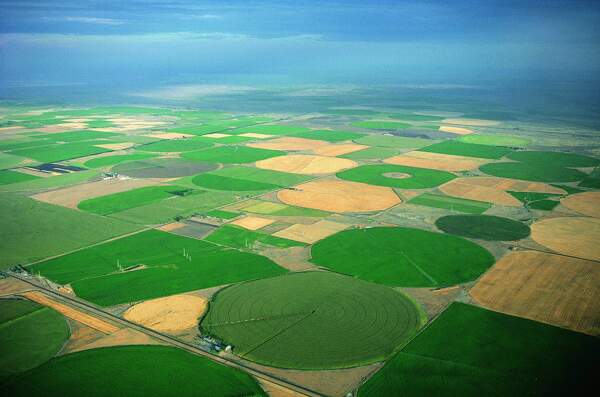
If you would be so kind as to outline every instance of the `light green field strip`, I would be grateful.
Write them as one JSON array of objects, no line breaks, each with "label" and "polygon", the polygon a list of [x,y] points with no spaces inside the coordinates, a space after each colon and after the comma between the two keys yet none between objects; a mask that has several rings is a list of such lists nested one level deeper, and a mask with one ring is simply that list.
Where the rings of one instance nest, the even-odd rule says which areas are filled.
[{"label": "light green field strip", "polygon": [[33,180],[40,179],[40,177],[24,173],[14,171],[10,170],[0,170],[0,185],[7,185],[22,182],[32,181]]},{"label": "light green field strip", "polygon": [[36,191],[69,186],[84,182],[100,175],[100,171],[94,170],[87,170],[83,171],[79,171],[45,178],[39,178],[27,181],[15,183],[8,185],[0,186],[0,192],[34,192]]}]

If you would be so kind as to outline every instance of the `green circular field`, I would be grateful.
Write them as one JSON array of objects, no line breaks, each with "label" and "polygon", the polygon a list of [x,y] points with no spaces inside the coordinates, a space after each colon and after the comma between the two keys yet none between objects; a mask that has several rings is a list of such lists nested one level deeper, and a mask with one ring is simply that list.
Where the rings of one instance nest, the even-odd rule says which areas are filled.
[{"label": "green circular field", "polygon": [[87,350],[58,357],[25,373],[9,384],[5,391],[9,395],[15,397],[77,397],[81,396],[92,397],[121,396],[135,397],[158,396],[164,397],[207,396],[267,396],[256,381],[249,375],[239,370],[218,364],[204,357],[198,356],[173,347],[159,346],[122,346]]},{"label": "green circular field", "polygon": [[416,305],[404,295],[392,289],[335,273],[316,271],[296,273],[233,285],[217,293],[210,305],[209,310],[201,323],[202,330],[232,345],[234,353],[249,360],[271,366],[301,369],[322,369],[352,367],[382,360],[394,352],[395,348],[416,333],[423,322],[422,314]]},{"label": "green circular field", "polygon": [[454,174],[448,172],[429,169],[387,164],[385,165],[364,165],[341,172],[335,175],[342,179],[375,185],[400,188],[413,189],[418,189],[435,187],[445,183],[455,178]]},{"label": "green circular field", "polygon": [[441,230],[448,233],[465,237],[493,241],[512,241],[526,238],[530,233],[530,228],[526,225],[520,222],[510,219],[496,216],[482,215],[452,215],[439,218],[436,222],[436,226]]},{"label": "green circular field", "polygon": [[498,146],[513,146],[520,147],[528,145],[532,142],[529,139],[516,136],[509,135],[495,134],[491,135],[481,134],[469,134],[461,137],[457,140],[464,142],[469,143],[489,145]]},{"label": "green circular field", "polygon": [[501,163],[490,163],[482,165],[479,169],[486,174],[500,177],[532,181],[545,182],[570,182],[582,180],[588,175],[578,170],[554,165],[534,162],[503,162]]},{"label": "green circular field", "polygon": [[201,141],[192,139],[172,139],[170,140],[163,140],[155,142],[149,144],[136,147],[136,149],[144,151],[153,152],[185,152],[204,149],[209,148],[214,145],[205,141]]},{"label": "green circular field", "polygon": [[135,161],[119,164],[112,168],[111,171],[117,173],[138,178],[171,178],[189,176],[217,169],[219,165],[211,163],[204,163],[195,161],[191,161],[178,158],[161,158],[154,159]]},{"label": "green circular field", "polygon": [[4,379],[42,364],[54,356],[60,350],[70,334],[69,328],[65,318],[57,312],[33,302],[24,300],[0,300],[0,340],[2,344],[0,348],[0,385]]},{"label": "green circular field", "polygon": [[407,287],[444,287],[474,280],[494,263],[494,257],[485,249],[477,244],[459,237],[417,229],[398,227],[376,227],[372,228],[346,230],[321,240],[312,246],[312,262],[339,272],[352,275],[365,280],[392,286]]},{"label": "green circular field", "polygon": [[600,164],[600,159],[572,153],[545,151],[518,151],[507,154],[507,157],[516,161],[542,165],[555,168],[562,167],[593,167]]}]

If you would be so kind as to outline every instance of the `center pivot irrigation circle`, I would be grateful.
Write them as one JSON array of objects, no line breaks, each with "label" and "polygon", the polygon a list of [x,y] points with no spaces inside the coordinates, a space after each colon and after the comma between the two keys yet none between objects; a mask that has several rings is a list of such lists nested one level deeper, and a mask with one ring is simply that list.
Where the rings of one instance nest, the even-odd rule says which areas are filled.
[{"label": "center pivot irrigation circle", "polygon": [[382,360],[393,353],[394,349],[416,333],[422,322],[421,313],[416,305],[406,296],[392,289],[334,273],[316,271],[292,274],[234,285],[221,291],[214,297],[209,310],[201,323],[202,330],[233,346],[233,353],[249,360],[276,367],[303,369],[323,369],[352,367]]}]

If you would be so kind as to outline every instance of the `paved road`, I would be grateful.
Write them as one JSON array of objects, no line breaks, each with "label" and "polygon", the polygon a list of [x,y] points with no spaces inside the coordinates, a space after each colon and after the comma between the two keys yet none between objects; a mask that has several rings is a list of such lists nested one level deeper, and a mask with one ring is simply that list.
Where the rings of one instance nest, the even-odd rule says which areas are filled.
[{"label": "paved road", "polygon": [[63,303],[78,309],[111,321],[127,328],[133,329],[144,333],[169,345],[183,349],[194,354],[203,356],[221,364],[242,370],[258,378],[275,384],[301,394],[311,397],[327,397],[323,394],[318,392],[250,367],[238,362],[233,361],[227,358],[213,354],[198,348],[191,344],[184,342],[165,334],[150,329],[134,323],[107,312],[101,308],[89,303],[56,291],[41,285],[28,278],[13,274],[9,276],[31,285],[37,289],[43,291],[49,296]]}]

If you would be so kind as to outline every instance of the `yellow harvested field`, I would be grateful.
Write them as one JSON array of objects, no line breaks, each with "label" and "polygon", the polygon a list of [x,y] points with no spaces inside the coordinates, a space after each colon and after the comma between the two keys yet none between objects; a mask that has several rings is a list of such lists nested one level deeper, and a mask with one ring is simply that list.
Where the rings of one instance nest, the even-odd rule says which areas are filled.
[{"label": "yellow harvested field", "polygon": [[475,132],[469,129],[460,127],[446,126],[443,125],[439,127],[439,131],[451,133],[459,135],[466,135],[474,133]]},{"label": "yellow harvested field", "polygon": [[302,184],[297,186],[293,189],[285,189],[278,192],[277,196],[279,200],[287,204],[306,208],[310,208],[333,212],[367,212],[380,211],[391,207],[401,203],[400,199],[392,189],[387,187],[375,186],[356,182],[332,180],[319,180]]},{"label": "yellow harvested field", "polygon": [[25,129],[25,127],[21,126],[10,126],[8,127],[0,127],[0,133],[17,132]]},{"label": "yellow harvested field", "polygon": [[338,156],[350,153],[369,148],[369,146],[358,144],[349,143],[345,144],[328,145],[317,148],[313,150],[314,154],[325,156]]},{"label": "yellow harvested field", "polygon": [[590,261],[533,251],[511,252],[497,262],[477,283],[470,291],[471,296],[481,305],[492,310],[526,318],[594,335],[600,335],[600,265]]},{"label": "yellow harvested field", "polygon": [[65,316],[104,333],[109,334],[117,331],[119,328],[113,324],[64,304],[56,301],[39,291],[30,291],[22,293],[23,296],[32,301],[51,308],[57,311]]},{"label": "yellow harvested field", "polygon": [[74,130],[82,130],[88,128],[86,123],[62,123],[60,124],[54,124],[43,127],[34,129],[40,132],[55,133]]},{"label": "yellow harvested field", "polygon": [[351,225],[322,220],[315,223],[306,225],[307,224],[295,224],[287,228],[272,234],[275,236],[311,244],[324,238],[346,229]]},{"label": "yellow harvested field", "polygon": [[247,144],[247,146],[255,148],[267,149],[274,150],[295,151],[312,150],[320,147],[330,145],[324,141],[301,138],[289,137],[284,137],[282,138],[273,139],[265,142],[251,143]]},{"label": "yellow harvested field", "polygon": [[84,200],[110,194],[122,192],[138,188],[159,184],[163,180],[159,179],[114,179],[112,178],[99,181],[82,184],[41,193],[31,196],[35,200],[70,208],[77,208],[78,203]]},{"label": "yellow harvested field", "polygon": [[240,136],[252,138],[263,139],[267,139],[272,137],[274,136],[269,134],[253,133],[244,133],[238,135]]},{"label": "yellow harvested field", "polygon": [[186,224],[181,222],[173,222],[161,226],[156,229],[163,231],[168,232],[179,229],[186,226]]},{"label": "yellow harvested field", "polygon": [[271,219],[253,216],[245,216],[245,217],[237,219],[229,223],[230,224],[242,227],[249,230],[256,230],[266,226],[275,222],[275,220]]},{"label": "yellow harvested field", "polygon": [[457,178],[439,187],[442,192],[448,195],[463,198],[487,202],[500,205],[509,206],[520,206],[523,204],[517,199],[505,191],[530,192],[550,193],[565,194],[563,190],[541,182],[531,182],[508,179],[509,178],[485,177],[471,177],[469,178]]},{"label": "yellow harvested field", "polygon": [[286,155],[267,159],[256,162],[258,168],[292,173],[312,175],[335,173],[344,169],[351,168],[357,166],[356,162],[348,159],[311,155]]},{"label": "yellow harvested field", "polygon": [[207,300],[201,297],[183,294],[184,295],[176,295],[150,300],[134,305],[125,312],[123,317],[132,322],[139,324],[156,331],[175,334],[183,332],[196,327],[199,319],[205,311],[207,307]]},{"label": "yellow harvested field", "polygon": [[145,136],[156,138],[163,139],[178,139],[191,137],[194,135],[179,133],[157,133],[155,134],[151,134]]},{"label": "yellow harvested field", "polygon": [[224,138],[232,136],[231,134],[219,133],[209,133],[211,134],[206,134],[202,136],[205,137],[217,139],[219,139]]},{"label": "yellow harvested field", "polygon": [[447,118],[440,121],[444,124],[464,125],[467,126],[479,126],[483,127],[490,126],[495,126],[501,123],[500,122],[491,120],[478,119],[460,118]]},{"label": "yellow harvested field", "polygon": [[562,205],[581,214],[593,217],[600,218],[600,192],[585,192],[583,193],[576,194],[565,197],[561,201]]},{"label": "yellow harvested field", "polygon": [[557,218],[545,219],[534,223],[531,227],[531,238],[538,243],[550,249],[559,253],[576,257],[591,260],[600,261],[600,219],[584,217],[561,217]]},{"label": "yellow harvested field", "polygon": [[384,160],[385,163],[408,166],[420,168],[424,168],[448,171],[465,171],[477,169],[480,166],[488,162],[488,160],[476,159],[462,156],[443,154],[415,151],[410,152],[395,156]]},{"label": "yellow harvested field", "polygon": [[96,145],[94,146],[111,150],[122,150],[127,149],[132,147],[136,144],[132,142],[123,142],[123,143],[103,144]]}]

